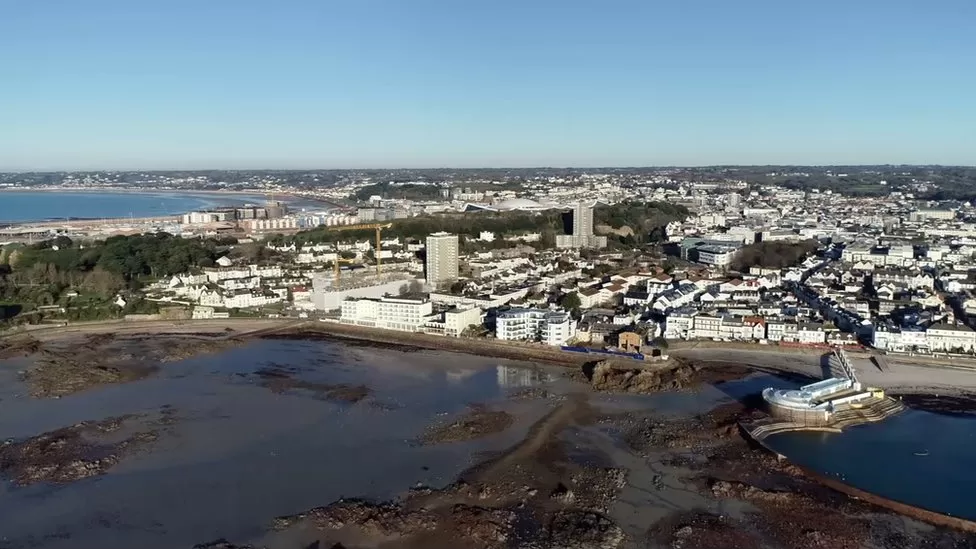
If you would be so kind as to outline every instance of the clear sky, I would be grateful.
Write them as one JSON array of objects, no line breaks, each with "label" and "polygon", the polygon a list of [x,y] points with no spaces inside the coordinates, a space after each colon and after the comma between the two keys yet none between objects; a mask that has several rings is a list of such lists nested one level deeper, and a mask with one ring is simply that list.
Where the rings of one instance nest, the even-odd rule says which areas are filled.
[{"label": "clear sky", "polygon": [[305,0],[0,0],[0,169],[130,169],[423,167],[907,163],[976,164],[976,0]]}]

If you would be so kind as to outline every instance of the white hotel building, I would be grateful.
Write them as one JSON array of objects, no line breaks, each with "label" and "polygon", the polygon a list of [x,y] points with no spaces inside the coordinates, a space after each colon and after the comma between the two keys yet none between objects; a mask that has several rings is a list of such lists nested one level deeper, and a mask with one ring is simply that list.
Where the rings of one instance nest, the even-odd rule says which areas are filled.
[{"label": "white hotel building", "polygon": [[549,345],[556,346],[564,345],[575,337],[577,330],[577,324],[570,314],[563,312],[556,312],[539,309],[526,309],[520,308],[506,311],[499,314],[496,320],[496,339],[501,340],[517,340],[540,341]]},{"label": "white hotel building", "polygon": [[431,301],[424,299],[414,299],[386,297],[376,299],[368,298],[346,300],[341,303],[340,323],[410,332],[421,331],[424,324],[433,313]]}]

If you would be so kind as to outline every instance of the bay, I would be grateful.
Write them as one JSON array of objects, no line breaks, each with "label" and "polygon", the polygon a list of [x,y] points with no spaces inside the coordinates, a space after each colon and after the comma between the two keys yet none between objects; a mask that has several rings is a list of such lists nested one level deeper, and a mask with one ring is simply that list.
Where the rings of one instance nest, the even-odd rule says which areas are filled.
[{"label": "bay", "polygon": [[39,221],[71,218],[80,219],[91,219],[156,217],[180,214],[191,211],[223,206],[240,205],[246,203],[263,204],[268,198],[260,194],[233,193],[153,192],[95,191],[0,191],[0,223]]}]

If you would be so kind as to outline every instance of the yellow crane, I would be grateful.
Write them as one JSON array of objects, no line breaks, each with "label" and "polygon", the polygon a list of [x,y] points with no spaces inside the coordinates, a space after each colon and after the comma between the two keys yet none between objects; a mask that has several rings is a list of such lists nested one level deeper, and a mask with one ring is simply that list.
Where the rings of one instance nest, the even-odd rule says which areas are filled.
[{"label": "yellow crane", "polygon": [[[382,230],[392,227],[392,223],[370,223],[366,224],[338,225],[326,227],[326,230],[342,231],[367,230],[374,229],[376,235],[375,254],[376,268],[377,274],[381,274],[381,236]],[[337,253],[337,259],[334,263],[334,270],[335,282],[338,283],[340,276],[340,263],[351,263],[351,260],[339,258]]]}]

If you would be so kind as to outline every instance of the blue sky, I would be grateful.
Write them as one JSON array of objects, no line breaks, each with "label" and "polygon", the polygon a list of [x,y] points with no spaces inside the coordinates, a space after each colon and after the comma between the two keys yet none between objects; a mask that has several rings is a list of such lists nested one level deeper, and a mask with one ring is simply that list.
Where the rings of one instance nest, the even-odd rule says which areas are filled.
[{"label": "blue sky", "polygon": [[773,164],[921,163],[976,164],[976,3],[972,0],[823,0],[815,2],[776,0],[342,0],[164,0],[0,0],[0,169],[300,168]]}]

